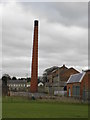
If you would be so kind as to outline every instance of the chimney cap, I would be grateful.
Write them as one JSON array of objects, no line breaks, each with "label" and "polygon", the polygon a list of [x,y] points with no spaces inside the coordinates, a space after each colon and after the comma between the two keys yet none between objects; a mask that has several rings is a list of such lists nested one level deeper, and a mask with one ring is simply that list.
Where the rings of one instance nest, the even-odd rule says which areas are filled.
[{"label": "chimney cap", "polygon": [[38,20],[35,20],[34,22],[34,26],[38,26]]}]

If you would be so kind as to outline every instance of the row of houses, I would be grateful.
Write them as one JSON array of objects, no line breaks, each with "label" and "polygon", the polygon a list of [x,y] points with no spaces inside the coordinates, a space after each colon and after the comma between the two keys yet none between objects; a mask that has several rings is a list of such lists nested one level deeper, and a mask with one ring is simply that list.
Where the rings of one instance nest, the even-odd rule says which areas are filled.
[{"label": "row of houses", "polygon": [[8,80],[7,82],[7,86],[8,86],[10,91],[26,91],[27,84],[26,80]]},{"label": "row of houses", "polygon": [[[9,91],[30,91],[30,81],[28,84],[26,80],[8,80],[7,83],[8,88],[9,86]],[[38,82],[38,87],[45,85],[41,82],[39,84]]]}]

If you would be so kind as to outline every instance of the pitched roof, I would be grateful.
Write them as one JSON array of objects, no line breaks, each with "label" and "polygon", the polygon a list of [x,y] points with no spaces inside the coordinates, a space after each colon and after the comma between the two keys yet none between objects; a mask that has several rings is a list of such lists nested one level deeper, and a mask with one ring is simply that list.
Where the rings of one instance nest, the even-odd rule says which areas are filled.
[{"label": "pitched roof", "polygon": [[81,73],[71,75],[67,82],[68,83],[70,83],[81,82],[85,74],[85,72]]},{"label": "pitched roof", "polygon": [[72,67],[68,69],[71,70],[78,72],[76,73],[79,73],[79,71]]},{"label": "pitched roof", "polygon": [[67,70],[69,69],[64,65],[60,67],[59,67],[51,72],[54,73],[54,72],[59,70],[59,73],[63,73]]},{"label": "pitched roof", "polygon": [[48,74],[57,69],[59,68],[56,66],[51,67],[46,69],[45,70],[43,74]]},{"label": "pitched roof", "polygon": [[70,68],[65,70],[63,74],[61,75],[64,75],[70,73],[76,74],[80,72],[78,71],[72,67]]}]

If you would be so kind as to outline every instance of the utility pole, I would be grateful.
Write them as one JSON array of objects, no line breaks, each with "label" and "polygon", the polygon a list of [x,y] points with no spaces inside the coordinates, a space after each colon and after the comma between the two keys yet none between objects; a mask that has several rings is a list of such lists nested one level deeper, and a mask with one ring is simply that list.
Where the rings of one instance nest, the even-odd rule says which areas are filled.
[{"label": "utility pole", "polygon": [[58,96],[59,94],[59,78],[60,80],[59,73],[59,66],[58,69]]}]

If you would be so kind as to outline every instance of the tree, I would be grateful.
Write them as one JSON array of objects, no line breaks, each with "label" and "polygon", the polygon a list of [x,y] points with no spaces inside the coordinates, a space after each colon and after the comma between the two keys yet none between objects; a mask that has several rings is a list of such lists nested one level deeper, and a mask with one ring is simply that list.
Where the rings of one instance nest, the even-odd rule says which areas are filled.
[{"label": "tree", "polygon": [[32,80],[30,79],[32,78],[28,77],[26,78],[27,82],[30,82]]},{"label": "tree", "polygon": [[16,77],[12,77],[12,80],[17,80],[17,78]]},{"label": "tree", "polygon": [[2,85],[6,85],[7,87],[7,80],[11,80],[11,78],[8,74],[4,74],[2,77]]}]

